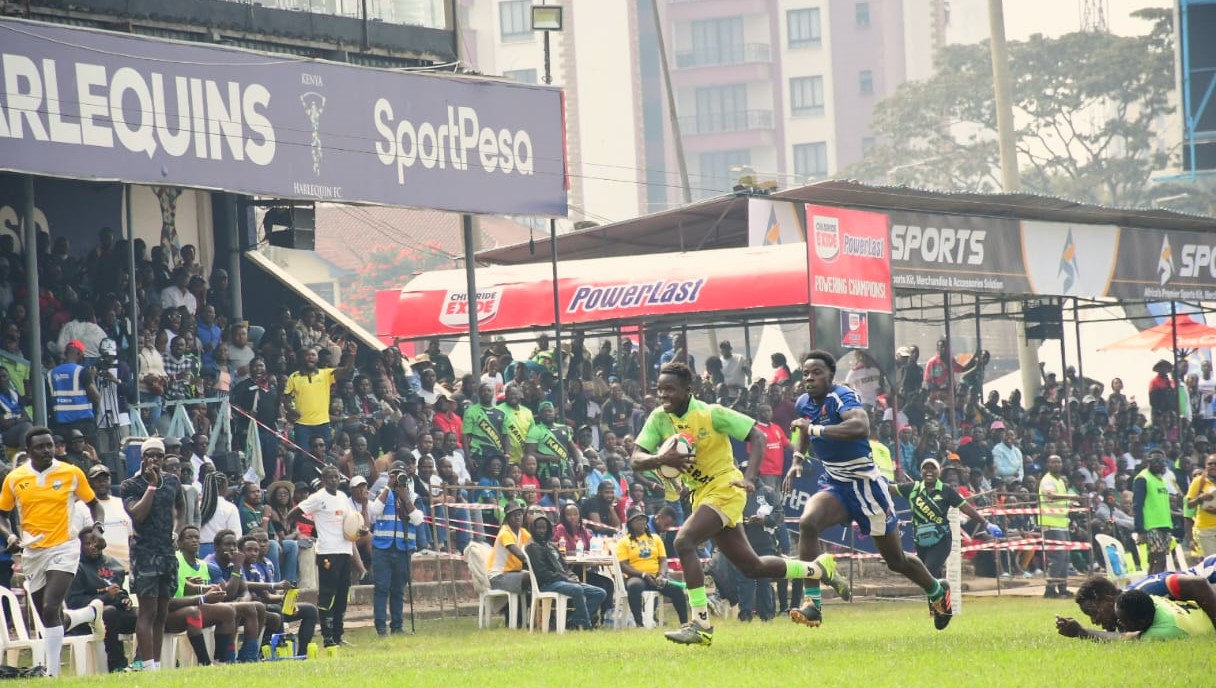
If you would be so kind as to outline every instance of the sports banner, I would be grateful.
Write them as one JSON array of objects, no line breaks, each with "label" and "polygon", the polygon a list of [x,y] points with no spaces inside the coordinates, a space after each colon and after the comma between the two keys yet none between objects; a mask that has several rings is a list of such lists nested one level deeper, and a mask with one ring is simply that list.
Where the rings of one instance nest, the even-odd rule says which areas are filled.
[{"label": "sports banner", "polygon": [[[559,263],[558,290],[563,324],[615,321],[636,321],[659,316],[801,306],[807,305],[806,257],[800,247],[771,246],[568,261]],[[467,332],[469,302],[463,269],[425,272],[400,290],[383,291],[377,301],[377,335],[410,339]],[[551,326],[554,320],[552,282],[547,268],[539,271],[535,265],[488,267],[477,270],[477,314],[482,332],[504,331]]]},{"label": "sports banner", "polygon": [[1119,233],[1116,263],[1108,292],[1109,296],[1124,299],[1216,301],[1216,236],[1191,232],[1122,228]]},{"label": "sports banner", "polygon": [[258,196],[423,207],[462,212],[565,216],[566,202],[563,95],[559,89],[495,81],[377,69],[225,47],[0,18],[0,169],[45,176],[223,190]]},{"label": "sports banner", "polygon": [[890,237],[892,281],[896,288],[935,290],[992,292],[1022,294],[1032,293],[1022,260],[1022,236],[1018,221],[994,218],[897,212],[890,213]]},{"label": "sports banner", "polygon": [[888,218],[885,214],[806,204],[808,235],[807,245],[811,304],[857,311],[892,313],[891,264],[889,258]]},{"label": "sports banner", "polygon": [[750,198],[748,204],[749,246],[762,246],[797,243],[806,241],[796,204],[789,202],[777,201],[760,198]]}]

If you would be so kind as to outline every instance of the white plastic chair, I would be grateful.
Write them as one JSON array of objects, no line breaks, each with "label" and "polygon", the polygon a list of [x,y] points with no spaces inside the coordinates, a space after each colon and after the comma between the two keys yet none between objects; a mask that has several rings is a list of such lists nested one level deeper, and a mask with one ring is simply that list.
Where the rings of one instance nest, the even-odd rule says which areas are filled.
[{"label": "white plastic chair", "polygon": [[[614,625],[616,629],[623,629],[636,626],[629,605],[624,576],[619,561],[614,558],[611,570],[614,592]],[[653,628],[664,625],[664,607],[661,603],[661,594],[654,590],[647,590],[642,593],[642,615],[644,628]]]},{"label": "white plastic chair", "polygon": [[486,567],[491,548],[483,543],[471,542],[464,551],[464,557],[469,570],[473,586],[479,600],[478,628],[491,628],[495,614],[501,610],[503,602],[508,606],[508,628],[515,629],[521,602],[520,595],[503,590],[491,589]]},{"label": "white plastic chair", "polygon": [[[1143,571],[1131,571],[1123,544],[1118,540],[1108,535],[1095,533],[1094,537],[1100,548],[1107,572],[1107,577],[1121,587],[1128,585],[1133,579],[1143,575]],[[1115,573],[1116,565],[1111,559],[1111,552],[1112,548],[1119,559],[1117,567],[1124,572],[1120,574]]]},{"label": "white plastic chair", "polygon": [[[64,635],[63,644],[70,649],[70,666],[77,676],[107,673],[108,664],[104,646],[104,638],[92,634],[83,636],[77,635]],[[32,594],[29,590],[27,583],[23,583],[23,588],[30,603],[30,616],[34,629],[35,637],[39,640],[44,642],[44,634],[45,628],[40,616],[32,603]],[[47,662],[54,661],[59,659],[47,657]]]},{"label": "white plastic chair", "polygon": [[542,633],[547,632],[551,613],[556,609],[556,627],[557,633],[564,633],[566,629],[567,606],[570,600],[570,596],[554,592],[541,592],[528,555],[524,550],[524,561],[527,569],[526,574],[531,584],[532,596],[528,619],[528,625],[529,631],[533,631],[538,623]]},{"label": "white plastic chair", "polygon": [[160,664],[165,669],[174,669],[180,667],[197,666],[197,660],[185,631],[174,633],[167,632],[163,633]]},{"label": "white plastic chair", "polygon": [[44,642],[38,638],[31,638],[27,629],[21,604],[16,595],[8,588],[0,587],[0,649],[4,651],[5,663],[11,666],[17,666],[20,659],[21,652],[27,650],[31,652],[32,664],[39,664],[40,660],[45,661]]}]

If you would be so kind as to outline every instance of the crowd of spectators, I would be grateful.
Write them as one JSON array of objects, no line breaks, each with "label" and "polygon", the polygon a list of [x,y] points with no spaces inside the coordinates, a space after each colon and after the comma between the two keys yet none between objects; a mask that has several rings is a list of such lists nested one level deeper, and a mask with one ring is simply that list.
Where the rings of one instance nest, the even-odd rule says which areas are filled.
[{"label": "crowd of spectators", "polygon": [[[266,558],[285,581],[297,580],[301,553],[315,543],[313,524],[296,506],[322,488],[322,469],[332,465],[342,474],[339,486],[369,526],[351,563],[353,581],[375,581],[374,500],[401,475],[429,524],[417,530],[414,550],[459,553],[472,541],[491,542],[515,498],[550,515],[553,536],[569,548],[625,529],[633,514],[660,521],[656,536],[683,522],[688,494],[678,483],[628,468],[634,437],[658,402],[650,389],[662,364],[679,360],[695,369],[695,394],[756,417],[769,440],[761,473],[764,489],[750,507],[748,532],[756,550],[792,552],[781,518],[781,480],[789,462],[788,430],[800,390],[801,365],[775,353],[768,371],[741,357],[726,340],[698,367],[682,333],[650,331],[640,346],[631,338],[598,341],[594,354],[577,330],[557,351],[542,333],[528,359],[516,360],[502,338],[495,338],[482,355],[479,374],[458,375],[437,339],[415,356],[363,348],[315,307],[281,308],[273,322],[250,325],[234,319],[226,274],[217,269],[206,279],[190,245],[172,255],[158,245],[148,254],[137,239],[134,304],[125,245],[106,228],[84,259],[74,258],[65,239],[41,248],[41,337],[49,379],[50,419],[60,457],[90,472],[99,466],[115,472],[127,464],[117,457],[132,427],[166,435],[179,402],[196,432],[188,437],[166,437],[165,452],[181,475],[188,522],[198,527],[202,557],[211,554],[220,532],[266,538]],[[1062,529],[1023,515],[1002,519],[1007,534],[1063,529],[1070,540],[1089,542],[1096,533],[1111,534],[1133,552],[1145,541],[1155,566],[1163,529],[1190,550],[1194,531],[1212,554],[1216,466],[1205,463],[1213,432],[1215,380],[1207,360],[1196,374],[1161,360],[1144,406],[1121,384],[1044,372],[1041,392],[1031,400],[982,391],[987,352],[956,358],[943,339],[923,366],[916,346],[900,347],[893,362],[877,362],[861,351],[838,373],[871,411],[872,447],[894,483],[916,481],[927,458],[939,462],[941,480],[976,507],[1038,505],[1042,498],[1069,494],[1075,508]],[[0,236],[0,404],[4,405],[0,429],[13,455],[29,422],[30,377],[22,261],[11,242]],[[997,563],[1004,575],[1028,575],[1058,565],[1029,550]],[[777,585],[777,600],[750,588],[739,597],[755,600],[760,619],[789,606],[797,590]],[[259,441],[260,472],[246,458],[250,423]],[[230,433],[215,415],[224,397],[234,410]],[[1082,550],[1069,561],[1078,572],[1095,564]],[[1164,484],[1166,524],[1161,523],[1157,485]],[[139,356],[138,376],[128,362]],[[136,311],[140,332],[130,329]]]}]

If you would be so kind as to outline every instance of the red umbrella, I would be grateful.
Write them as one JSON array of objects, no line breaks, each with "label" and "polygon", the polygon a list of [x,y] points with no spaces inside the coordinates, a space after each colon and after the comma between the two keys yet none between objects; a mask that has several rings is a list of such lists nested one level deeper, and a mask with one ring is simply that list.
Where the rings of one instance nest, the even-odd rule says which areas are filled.
[{"label": "red umbrella", "polygon": [[1189,315],[1181,314],[1174,317],[1174,323],[1168,321],[1142,331],[1135,335],[1108,345],[1102,350],[1127,349],[1151,350],[1156,349],[1192,349],[1216,347],[1216,328],[1195,321]]}]

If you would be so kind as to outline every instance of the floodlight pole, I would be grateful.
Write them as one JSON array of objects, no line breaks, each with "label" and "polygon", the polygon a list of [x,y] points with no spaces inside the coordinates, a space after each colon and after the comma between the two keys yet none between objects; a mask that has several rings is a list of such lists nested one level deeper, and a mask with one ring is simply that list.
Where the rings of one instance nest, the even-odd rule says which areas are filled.
[{"label": "floodlight pole", "polygon": [[[553,352],[555,365],[557,370],[556,389],[556,409],[559,422],[565,422],[564,402],[565,398],[565,376],[563,376],[562,333],[556,235],[556,219],[551,217],[549,221],[553,308],[554,332]],[[544,82],[547,86],[552,84],[550,30],[543,30]]]}]

